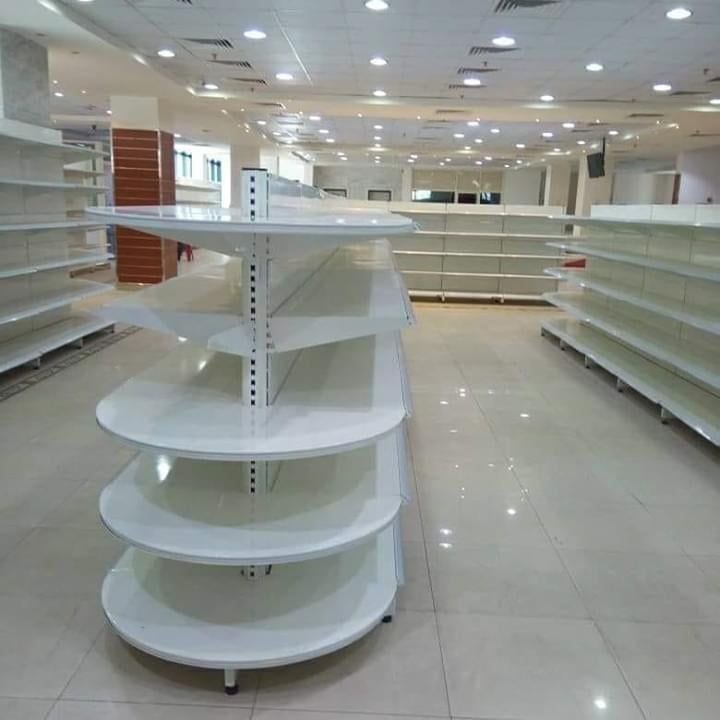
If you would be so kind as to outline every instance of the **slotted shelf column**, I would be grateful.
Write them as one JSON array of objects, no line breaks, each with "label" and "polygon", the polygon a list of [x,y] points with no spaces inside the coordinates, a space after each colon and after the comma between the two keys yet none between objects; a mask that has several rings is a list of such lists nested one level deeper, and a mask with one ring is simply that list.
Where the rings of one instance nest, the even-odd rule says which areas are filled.
[{"label": "slotted shelf column", "polygon": [[[97,405],[97,421],[108,432],[143,452],[101,493],[100,514],[107,528],[130,546],[103,583],[102,602],[109,623],[126,642],[165,660],[224,671],[226,692],[237,692],[237,670],[297,663],[345,647],[391,616],[402,571],[397,518],[409,484],[405,420],[411,408],[399,332],[414,322],[409,300],[384,236],[413,231],[413,221],[384,212],[357,211],[257,170],[243,171],[243,210],[190,207],[97,208],[91,216],[218,251],[226,256],[214,265],[129,296],[99,310],[100,316],[180,336],[182,341],[162,362],[125,383]],[[294,203],[287,196],[299,191],[304,199]]]}]

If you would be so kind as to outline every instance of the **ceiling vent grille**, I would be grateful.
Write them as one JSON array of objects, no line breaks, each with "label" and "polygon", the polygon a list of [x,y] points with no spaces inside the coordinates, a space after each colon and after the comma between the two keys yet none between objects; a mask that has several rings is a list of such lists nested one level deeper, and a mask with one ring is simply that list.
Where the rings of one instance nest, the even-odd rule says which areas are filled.
[{"label": "ceiling vent grille", "polygon": [[679,91],[674,91],[669,94],[672,96],[677,96],[681,97],[686,96],[703,96],[709,94],[709,93],[702,91],[697,91],[677,90]]},{"label": "ceiling vent grille", "polygon": [[248,69],[252,69],[252,65],[248,61],[242,60],[217,60],[215,59],[210,61],[211,63],[231,67]]},{"label": "ceiling vent grille", "polygon": [[469,56],[475,56],[489,54],[500,54],[518,51],[517,47],[504,48],[492,46],[472,46],[469,51]]},{"label": "ceiling vent grille", "polygon": [[[449,84],[448,87],[451,90],[459,90],[457,89],[466,90],[480,90],[484,89],[484,85],[477,85],[469,86],[462,84],[455,83],[453,84]],[[464,111],[459,111],[462,112]]]},{"label": "ceiling vent grille", "polygon": [[720,82],[720,76],[717,76],[713,78],[707,81],[707,82],[712,83],[716,83]]},{"label": "ceiling vent grille", "polygon": [[191,42],[200,45],[216,47],[226,49],[233,49],[233,45],[230,40],[223,38],[183,38],[187,42]]},{"label": "ceiling vent grille", "polygon": [[175,0],[180,4],[191,5],[193,4],[193,0]]},{"label": "ceiling vent grille", "polygon": [[[436,112],[437,115],[449,115],[466,114],[467,111],[460,109],[437,109]],[[464,85],[460,87],[465,87]]]},{"label": "ceiling vent grille", "polygon": [[516,10],[531,9],[554,5],[559,3],[559,0],[499,0],[495,8],[494,13],[501,13]]},{"label": "ceiling vent grille", "polygon": [[460,67],[457,72],[458,75],[471,75],[489,73],[497,72],[500,70],[497,68],[490,68],[486,67],[482,68],[466,67]]},{"label": "ceiling vent grille", "polygon": [[588,133],[592,132],[592,128],[576,128],[571,131],[573,133],[571,134],[576,134],[580,133],[580,134],[584,133]]},{"label": "ceiling vent grille", "polygon": [[242,83],[258,85],[264,85],[262,86],[268,85],[264,79],[254,78],[248,78],[230,77],[229,80]]},{"label": "ceiling vent grille", "polygon": [[629,118],[659,118],[664,117],[664,114],[660,113],[633,113],[627,116]]},{"label": "ceiling vent grille", "polygon": [[688,136],[690,138],[715,138],[720,137],[720,133],[708,133],[696,132]]}]

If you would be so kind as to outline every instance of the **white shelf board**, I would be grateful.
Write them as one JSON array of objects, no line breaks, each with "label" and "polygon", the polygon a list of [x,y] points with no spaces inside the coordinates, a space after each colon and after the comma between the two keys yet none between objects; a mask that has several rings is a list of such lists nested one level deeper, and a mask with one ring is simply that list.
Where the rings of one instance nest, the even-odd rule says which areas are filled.
[{"label": "white shelf board", "polygon": [[256,581],[245,579],[237,568],[184,563],[151,556],[136,550],[128,550],[106,577],[102,591],[102,603],[108,620],[121,637],[143,651],[169,661],[205,668],[244,669],[279,666],[306,660],[335,651],[357,640],[379,623],[394,601],[397,582],[393,528],[389,528],[374,539],[346,552],[305,562],[273,566],[271,573]]},{"label": "white shelf board", "polygon": [[716,358],[708,358],[693,350],[686,341],[678,338],[669,338],[667,334],[658,332],[649,326],[616,313],[597,302],[590,300],[584,294],[562,293],[548,293],[544,295],[548,302],[568,312],[574,317],[600,330],[631,347],[673,367],[719,391],[720,389],[720,368]]},{"label": "white shelf board", "polygon": [[461,272],[435,271],[409,270],[401,270],[401,274],[422,275],[438,275],[456,277],[475,277],[498,278],[523,279],[554,280],[546,275],[502,273],[483,273]]},{"label": "white shelf board", "polygon": [[11,148],[47,157],[55,157],[64,159],[66,163],[77,162],[94,158],[104,157],[104,153],[90,148],[80,147],[76,145],[47,141],[37,138],[32,138],[15,134],[0,130],[0,152]]},{"label": "white shelf board", "polygon": [[10,178],[0,177],[0,186],[24,187],[42,189],[56,189],[68,192],[75,192],[91,194],[101,194],[109,191],[109,188],[103,186],[49,181],[34,180],[18,178]]},{"label": "white shelf board", "polygon": [[11,340],[0,343],[0,373],[40,358],[46,353],[73,342],[83,337],[110,327],[112,324],[86,314],[76,313],[70,318],[22,335]]},{"label": "white shelf board", "polygon": [[693,263],[669,260],[631,253],[625,253],[605,247],[596,246],[585,243],[547,243],[551,246],[559,248],[575,254],[604,259],[684,276],[707,280],[720,283],[720,267],[714,268]]},{"label": "white shelf board", "polygon": [[182,457],[216,460],[276,460],[332,454],[369,444],[394,430],[406,417],[408,410],[401,350],[397,334],[386,334],[305,349],[299,354],[272,405],[266,409],[253,409],[241,403],[241,357],[214,352],[187,343],[156,365],[122,385],[98,405],[97,418],[101,427],[135,447]]},{"label": "white shelf board", "polygon": [[102,177],[106,174],[106,170],[96,170],[72,167],[67,165],[63,170],[66,175],[69,174],[78,177],[84,177],[89,178]]},{"label": "white shelf board", "polygon": [[567,319],[545,321],[542,326],[545,332],[553,335],[589,358],[651,401],[661,406],[715,445],[720,445],[720,398],[708,392],[613,340],[603,333]]},{"label": "white shelf board", "polygon": [[210,184],[197,182],[187,182],[185,178],[184,180],[176,181],[175,186],[177,190],[193,191],[202,192],[220,193],[222,188],[220,184]]},{"label": "white shelf board", "polygon": [[559,280],[568,282],[578,287],[590,289],[601,294],[629,304],[687,324],[698,329],[715,334],[720,334],[720,315],[711,313],[704,313],[696,309],[689,310],[681,300],[675,300],[655,294],[642,293],[635,289],[604,278],[597,278],[583,270],[576,270],[564,268],[548,268],[545,272]]},{"label": "white shelf board", "polygon": [[250,251],[254,234],[271,236],[270,245],[271,254],[304,254],[317,248],[347,245],[366,239],[380,238],[388,235],[407,234],[415,229],[411,219],[386,212],[360,209],[329,203],[332,207],[322,210],[297,207],[273,207],[273,216],[252,222],[238,208],[204,207],[187,205],[120,207],[95,207],[86,209],[87,215],[110,224],[121,225],[142,231],[152,231],[171,239],[230,255],[243,255]]},{"label": "white shelf board", "polygon": [[573,216],[559,216],[551,218],[579,226],[614,228],[620,230],[626,229],[632,231],[638,228],[647,229],[659,228],[673,230],[673,229],[689,231],[700,229],[707,229],[720,231],[720,223],[714,222],[701,222],[646,219],[589,217]]},{"label": "white shelf board", "polygon": [[95,265],[102,264],[114,258],[114,255],[107,253],[98,253],[94,251],[79,251],[70,252],[69,257],[61,259],[48,261],[40,263],[0,267],[0,279],[25,275],[65,268],[70,268],[85,267]]},{"label": "white shelf board", "polygon": [[563,260],[568,256],[529,254],[505,253],[479,253],[463,252],[439,251],[393,250],[395,255],[424,256],[470,257],[487,258],[527,259],[552,260]]},{"label": "white shelf board", "polygon": [[277,465],[278,473],[270,493],[249,495],[243,482],[243,468],[234,463],[181,459],[144,454],[127,466],[100,497],[100,515],[108,529],[121,539],[137,548],[162,557],[189,562],[219,565],[261,565],[303,561],[348,550],[387,528],[397,517],[402,501],[402,489],[406,470],[402,428],[375,444],[338,455],[288,461]]},{"label": "white shelf board", "polygon": [[55,230],[89,229],[106,227],[104,223],[82,219],[70,219],[58,221],[49,221],[38,218],[22,222],[0,223],[0,232],[41,232]]},{"label": "white shelf board", "polygon": [[409,290],[410,297],[425,298],[481,300],[516,301],[547,302],[542,295],[532,294],[496,292],[449,291],[440,289],[432,291],[424,290]]},{"label": "white shelf board", "polygon": [[63,289],[50,292],[34,294],[31,298],[3,304],[0,310],[0,325],[17,321],[27,318],[52,310],[69,305],[78,300],[108,292],[109,286],[103,283],[74,279]]},{"label": "white shelf board", "polygon": [[551,240],[566,240],[570,236],[559,234],[543,234],[521,233],[489,232],[468,232],[436,231],[426,231],[420,230],[414,234],[423,235],[470,237],[497,239],[509,239],[546,241]]}]

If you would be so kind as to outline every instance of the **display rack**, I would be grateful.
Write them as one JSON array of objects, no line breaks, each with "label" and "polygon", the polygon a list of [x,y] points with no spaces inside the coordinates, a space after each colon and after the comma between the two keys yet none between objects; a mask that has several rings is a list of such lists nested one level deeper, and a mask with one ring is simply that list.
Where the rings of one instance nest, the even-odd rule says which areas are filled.
[{"label": "display rack", "polygon": [[220,183],[207,182],[185,177],[181,177],[176,182],[176,204],[204,206],[212,207],[221,205],[221,193],[222,191]]},{"label": "display rack", "polygon": [[586,356],[586,366],[600,365],[616,376],[618,390],[630,386],[659,405],[663,421],[677,417],[716,445],[720,444],[720,217],[707,216],[702,222],[688,216],[688,208],[676,207],[675,211],[665,209],[657,219],[637,208],[615,208],[597,208],[602,217],[577,218],[572,222],[584,232],[573,242],[553,243],[553,247],[587,256],[586,269],[550,268],[545,272],[565,284],[562,292],[546,293],[546,299],[569,314],[572,319],[545,321],[542,331],[559,339],[563,348],[570,345]]},{"label": "display rack", "polygon": [[81,344],[87,335],[112,327],[112,323],[73,310],[72,303],[107,291],[107,285],[71,278],[72,272],[107,262],[111,257],[107,250],[102,223],[87,220],[83,215],[87,201],[102,194],[108,189],[94,182],[89,183],[66,171],[66,166],[94,161],[100,154],[91,149],[62,144],[59,132],[0,118],[0,373],[32,361],[38,367],[44,354],[70,343]]},{"label": "display rack", "polygon": [[402,570],[397,520],[410,472],[404,435],[409,398],[399,332],[415,320],[384,236],[410,232],[412,221],[389,213],[354,210],[301,185],[270,178],[264,170],[246,170],[242,178],[242,210],[181,207],[99,208],[91,216],[228,255],[215,265],[140,292],[106,307],[100,315],[181,336],[179,346],[158,364],[121,386],[97,406],[100,427],[143,452],[101,493],[100,514],[108,529],[131,546],[108,575],[102,587],[102,604],[111,626],[130,644],[168,661],[224,670],[226,692],[237,692],[237,670],[283,665],[323,655],[353,642],[379,623],[391,619]]},{"label": "display rack", "polygon": [[558,287],[555,280],[542,272],[549,262],[562,259],[560,253],[549,252],[544,243],[565,238],[565,224],[549,218],[549,214],[560,213],[560,208],[542,208],[543,215],[537,207],[441,205],[437,207],[420,203],[403,203],[400,212],[416,221],[421,230],[413,235],[393,239],[393,246],[399,266],[413,296],[446,299],[488,299],[500,301],[540,301],[544,292]]}]

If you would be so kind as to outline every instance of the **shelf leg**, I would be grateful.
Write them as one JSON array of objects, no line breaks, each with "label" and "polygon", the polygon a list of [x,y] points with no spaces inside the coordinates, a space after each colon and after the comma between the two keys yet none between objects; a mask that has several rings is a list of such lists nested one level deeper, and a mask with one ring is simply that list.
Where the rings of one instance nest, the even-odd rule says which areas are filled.
[{"label": "shelf leg", "polygon": [[238,693],[239,689],[237,679],[237,670],[233,669],[224,669],[224,681],[225,693],[228,695],[234,695]]},{"label": "shelf leg", "polygon": [[660,415],[662,423],[666,425],[670,423],[675,417],[672,413],[665,408],[661,407]]},{"label": "shelf leg", "polygon": [[619,378],[616,378],[616,390],[621,393],[622,393],[627,389],[628,385],[624,381]]},{"label": "shelf leg", "polygon": [[540,333],[541,337],[547,337],[548,334],[545,328],[541,327],[540,329]]},{"label": "shelf leg", "polygon": [[382,623],[387,624],[392,623],[393,619],[396,608],[396,601],[394,598],[392,604],[390,605],[382,619]]},{"label": "shelf leg", "polygon": [[33,369],[38,370],[41,368],[42,364],[42,359],[43,358],[39,357],[34,359],[31,362]]},{"label": "shelf leg", "polygon": [[82,349],[84,346],[84,338],[82,337],[73,341],[72,346],[78,349]]},{"label": "shelf leg", "polygon": [[567,345],[564,340],[560,340],[559,345],[561,351],[565,351],[567,347]]}]

